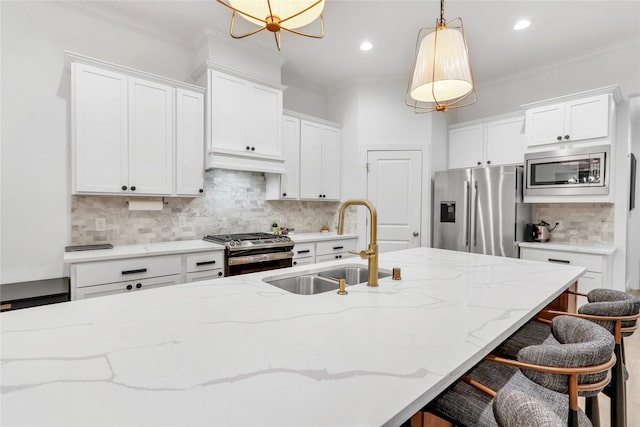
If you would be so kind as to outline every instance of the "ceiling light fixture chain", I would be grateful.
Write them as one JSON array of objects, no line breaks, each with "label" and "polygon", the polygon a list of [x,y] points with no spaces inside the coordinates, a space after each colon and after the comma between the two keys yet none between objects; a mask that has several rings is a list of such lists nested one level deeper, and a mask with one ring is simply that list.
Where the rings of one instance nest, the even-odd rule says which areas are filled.
[{"label": "ceiling light fixture chain", "polygon": [[[475,89],[467,45],[461,17],[455,18],[448,25],[444,17],[444,0],[440,0],[440,16],[436,21],[435,27],[423,28],[419,30],[405,100],[406,105],[412,107],[416,113],[424,113],[459,108],[470,105],[476,102]],[[424,31],[429,34],[423,35]]]},{"label": "ceiling light fixture chain", "polygon": [[[266,29],[274,34],[277,47],[280,51],[280,38],[281,30],[306,37],[319,39],[325,36],[324,18],[322,14],[326,0],[216,0],[221,4],[232,10],[232,17],[230,27],[230,36],[235,39],[241,39],[253,35]],[[236,13],[246,20],[259,27],[255,30],[242,34],[235,34]],[[298,28],[306,26],[319,19],[320,25],[320,34],[311,34],[299,31]]]}]

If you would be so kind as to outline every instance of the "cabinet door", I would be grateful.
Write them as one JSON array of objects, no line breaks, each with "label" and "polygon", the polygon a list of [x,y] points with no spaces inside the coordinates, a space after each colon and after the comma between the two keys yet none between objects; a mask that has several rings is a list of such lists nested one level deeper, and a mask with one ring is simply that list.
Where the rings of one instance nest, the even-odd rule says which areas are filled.
[{"label": "cabinet door", "polygon": [[483,155],[484,126],[481,124],[461,128],[451,129],[449,132],[449,169],[476,167],[483,164]]},{"label": "cabinet door", "polygon": [[564,129],[564,104],[555,104],[531,109],[526,112],[526,123],[527,145],[533,146],[552,143],[556,143],[562,140],[565,134]]},{"label": "cabinet door", "polygon": [[341,148],[340,139],[340,130],[323,125],[322,130],[322,188],[323,200],[340,200],[340,195]]},{"label": "cabinet door", "polygon": [[128,186],[127,139],[127,76],[77,63],[72,63],[72,111],[73,189],[73,193],[123,193],[122,186]]},{"label": "cabinet door", "polygon": [[607,137],[609,132],[609,95],[606,94],[569,102],[565,106],[565,132],[563,138],[567,135],[571,141]]},{"label": "cabinet door", "polygon": [[176,92],[176,194],[181,195],[197,195],[204,193],[204,98],[203,94],[178,88]]},{"label": "cabinet door", "polygon": [[211,108],[211,150],[220,149],[226,151],[246,152],[247,140],[246,128],[247,112],[247,88],[248,82],[237,78],[210,70],[211,96],[210,102]]},{"label": "cabinet door", "polygon": [[173,193],[173,90],[170,86],[135,78],[129,78],[129,190],[137,194],[169,195]]},{"label": "cabinet door", "polygon": [[491,165],[520,164],[524,163],[525,142],[524,123],[524,116],[488,122],[487,125],[487,133],[485,159],[485,165]]},{"label": "cabinet door", "polygon": [[247,92],[248,96],[247,106],[248,110],[246,125],[249,133],[248,138],[248,144],[251,148],[251,154],[282,157],[281,140],[282,112],[282,91],[264,86],[249,83]]},{"label": "cabinet door", "polygon": [[300,197],[308,199],[319,199],[322,193],[322,130],[320,124],[315,123],[302,120],[300,123],[301,130],[300,153]]},{"label": "cabinet door", "polygon": [[280,198],[285,199],[296,199],[300,197],[300,120],[292,117],[285,116],[283,120],[283,128],[282,149],[284,160],[285,173],[280,176]]}]

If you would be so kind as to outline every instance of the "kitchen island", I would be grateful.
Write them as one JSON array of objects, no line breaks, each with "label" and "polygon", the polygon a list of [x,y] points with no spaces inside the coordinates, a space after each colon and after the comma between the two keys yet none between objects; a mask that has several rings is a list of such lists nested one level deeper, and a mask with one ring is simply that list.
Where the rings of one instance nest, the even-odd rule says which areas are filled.
[{"label": "kitchen island", "polygon": [[377,289],[361,284],[348,287],[348,295],[341,296],[332,291],[315,295],[296,295],[262,282],[263,278],[296,271],[316,271],[331,266],[366,262],[352,259],[284,270],[270,271],[21,310],[1,314],[1,425],[111,426],[132,425],[374,426],[400,425],[577,280],[585,268],[425,248],[380,254],[380,269],[402,268],[402,280],[382,279]]}]

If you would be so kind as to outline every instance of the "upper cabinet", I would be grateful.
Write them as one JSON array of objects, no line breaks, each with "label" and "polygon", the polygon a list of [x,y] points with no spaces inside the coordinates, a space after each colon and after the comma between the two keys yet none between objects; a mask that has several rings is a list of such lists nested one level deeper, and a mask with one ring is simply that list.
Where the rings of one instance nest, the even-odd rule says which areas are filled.
[{"label": "upper cabinet", "polygon": [[93,194],[163,196],[190,196],[203,194],[204,138],[204,89],[85,57],[68,53],[67,57],[71,62],[72,87],[71,104],[72,150],[72,194]]},{"label": "upper cabinet", "polygon": [[341,131],[338,124],[292,112],[287,112],[283,120],[283,137],[282,142],[285,173],[281,174],[267,174],[267,182],[266,195],[267,200],[278,200],[295,199],[336,201],[340,199],[341,141]]},{"label": "upper cabinet", "polygon": [[528,108],[526,114],[526,124],[527,146],[532,148],[549,144],[558,144],[595,141],[599,144],[611,142],[613,130],[615,100],[620,90],[615,87],[610,87],[535,103],[522,106]]},{"label": "upper cabinet", "polygon": [[514,115],[495,117],[477,121],[452,125],[449,129],[449,168],[452,169],[523,163],[525,147],[524,116],[521,112]]},{"label": "upper cabinet", "polygon": [[199,72],[204,76],[206,70],[208,93],[208,145],[207,168],[218,168],[280,173],[284,173],[284,163],[282,147],[282,126],[283,108],[282,87],[273,87],[213,69],[208,68]]}]

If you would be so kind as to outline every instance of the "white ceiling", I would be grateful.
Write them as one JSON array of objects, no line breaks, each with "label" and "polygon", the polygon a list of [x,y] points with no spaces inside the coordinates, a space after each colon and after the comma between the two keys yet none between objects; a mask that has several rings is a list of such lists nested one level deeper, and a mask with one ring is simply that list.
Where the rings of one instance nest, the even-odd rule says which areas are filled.
[{"label": "white ceiling", "polygon": [[[619,44],[640,41],[640,0],[626,1],[465,1],[447,0],[445,4],[445,19],[461,17],[464,23],[475,79],[478,84],[523,72],[552,63],[559,63]],[[312,82],[319,89],[334,87],[344,80],[373,75],[408,74],[418,31],[421,27],[432,27],[439,14],[439,1],[328,0],[324,12],[326,37],[319,40],[304,38],[286,32],[282,33],[282,50],[278,53],[272,33],[265,31],[245,39],[232,41],[239,44],[251,44],[283,59],[283,83]],[[189,44],[201,27],[210,27],[228,34],[231,11],[213,0],[149,0],[105,1],[90,1],[95,6]],[[512,28],[516,20],[523,17],[533,20],[533,25],[524,31],[516,32]],[[361,52],[358,47],[365,38],[374,45],[371,51]]]}]

